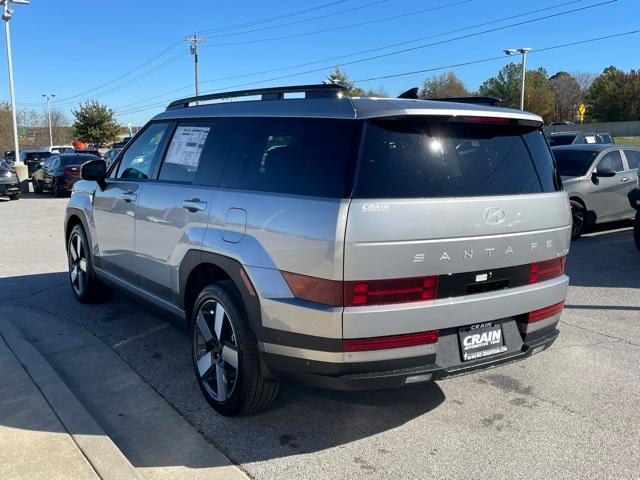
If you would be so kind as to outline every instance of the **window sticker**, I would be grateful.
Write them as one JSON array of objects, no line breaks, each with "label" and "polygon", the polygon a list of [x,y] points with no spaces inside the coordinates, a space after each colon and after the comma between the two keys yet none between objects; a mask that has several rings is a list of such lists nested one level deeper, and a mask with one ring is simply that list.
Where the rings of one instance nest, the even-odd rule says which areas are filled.
[{"label": "window sticker", "polygon": [[198,166],[205,141],[210,131],[210,127],[179,126],[176,130],[170,145],[166,156],[165,163],[169,163],[194,167]]}]

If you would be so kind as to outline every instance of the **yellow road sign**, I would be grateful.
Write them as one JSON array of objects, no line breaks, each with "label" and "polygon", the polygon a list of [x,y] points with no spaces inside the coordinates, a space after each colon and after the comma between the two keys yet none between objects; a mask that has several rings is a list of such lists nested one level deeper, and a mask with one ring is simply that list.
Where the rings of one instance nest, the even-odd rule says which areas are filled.
[{"label": "yellow road sign", "polygon": [[584,116],[586,112],[586,106],[583,104],[585,103],[580,103],[578,107],[578,111],[581,124],[582,123],[584,119]]}]

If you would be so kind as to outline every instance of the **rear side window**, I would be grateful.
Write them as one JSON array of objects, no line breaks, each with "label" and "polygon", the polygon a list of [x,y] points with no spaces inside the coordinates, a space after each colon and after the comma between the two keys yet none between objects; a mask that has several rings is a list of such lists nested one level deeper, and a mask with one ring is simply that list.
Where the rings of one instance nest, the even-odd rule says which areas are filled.
[{"label": "rear side window", "polygon": [[552,156],[541,132],[536,128],[514,125],[505,125],[450,123],[444,120],[374,120],[367,124],[360,161],[355,196],[361,198],[412,198],[505,195],[546,192],[557,190],[555,169]]},{"label": "rear side window", "polygon": [[294,118],[285,119],[273,118],[239,119],[234,122],[235,128],[243,130],[235,134],[228,134],[229,141],[247,137],[248,133],[247,129],[252,129],[248,148],[231,148],[222,183],[224,187],[276,193],[339,198],[346,194],[350,194],[350,188],[344,188],[352,182],[347,179],[355,161],[360,134],[360,122],[349,120]]},{"label": "rear side window", "polygon": [[629,165],[629,169],[635,169],[640,168],[640,153],[639,151],[631,150],[624,150]]}]

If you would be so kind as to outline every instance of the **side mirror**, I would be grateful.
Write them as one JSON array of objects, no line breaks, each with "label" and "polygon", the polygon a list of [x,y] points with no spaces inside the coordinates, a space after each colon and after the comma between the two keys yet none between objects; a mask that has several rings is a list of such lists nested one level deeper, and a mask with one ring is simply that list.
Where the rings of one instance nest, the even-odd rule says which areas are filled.
[{"label": "side mirror", "polygon": [[599,168],[593,172],[592,176],[596,178],[601,177],[613,177],[616,175],[616,171],[610,168]]},{"label": "side mirror", "polygon": [[102,190],[105,186],[106,170],[106,164],[104,160],[100,160],[91,160],[84,163],[81,167],[80,175],[83,180],[95,181]]}]

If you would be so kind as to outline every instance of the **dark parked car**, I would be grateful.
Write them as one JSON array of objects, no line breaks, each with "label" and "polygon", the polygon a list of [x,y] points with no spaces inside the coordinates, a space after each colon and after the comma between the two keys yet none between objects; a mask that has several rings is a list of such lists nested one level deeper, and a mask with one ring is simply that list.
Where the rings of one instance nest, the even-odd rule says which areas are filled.
[{"label": "dark parked car", "polygon": [[75,149],[75,153],[79,154],[83,154],[94,155],[98,157],[102,158],[102,156],[97,149],[93,148],[88,148],[86,149]]},{"label": "dark parked car", "polygon": [[4,195],[8,196],[10,200],[17,200],[20,196],[20,186],[18,178],[14,170],[10,167],[6,161],[0,159],[0,195]]},{"label": "dark parked car", "polygon": [[70,154],[54,154],[47,159],[42,166],[42,168],[34,172],[32,179],[35,194],[42,193],[44,189],[48,189],[54,196],[58,197],[70,193],[72,188],[76,181],[80,179],[80,166],[87,161],[101,159],[96,155],[72,153]]},{"label": "dark parked car", "polygon": [[592,144],[611,144],[615,142],[612,136],[609,132],[557,132],[549,134],[548,141],[551,147],[565,145]]},{"label": "dark parked car", "polygon": [[49,151],[29,150],[25,150],[20,152],[20,158],[23,163],[27,166],[29,176],[31,176],[36,170],[40,168],[41,163],[43,162],[52,155]]},{"label": "dark parked car", "polygon": [[628,197],[631,207],[636,210],[634,226],[634,236],[636,247],[640,252],[640,168],[638,171],[637,187],[629,192]]},{"label": "dark parked car", "polygon": [[5,151],[3,158],[9,165],[12,165],[14,163],[15,159],[15,151],[11,150],[13,151]]}]

